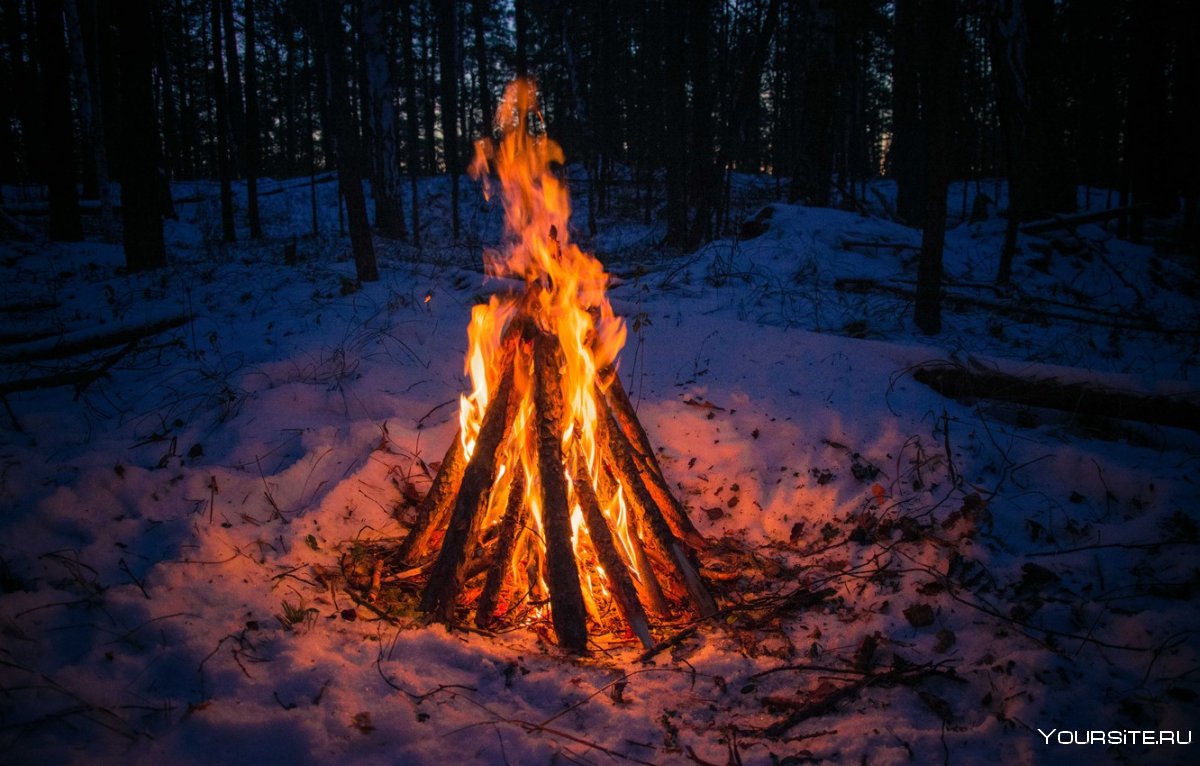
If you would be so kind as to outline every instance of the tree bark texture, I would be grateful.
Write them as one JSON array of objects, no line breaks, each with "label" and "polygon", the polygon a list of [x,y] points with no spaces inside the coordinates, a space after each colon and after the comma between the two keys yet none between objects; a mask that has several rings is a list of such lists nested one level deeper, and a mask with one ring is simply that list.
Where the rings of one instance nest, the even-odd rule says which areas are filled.
[{"label": "tree bark texture", "polygon": [[372,158],[372,190],[375,203],[375,224],[380,234],[386,237],[401,239],[407,237],[403,196],[403,183],[398,146],[398,131],[386,24],[384,0],[361,0],[361,32],[363,41],[367,81]]},{"label": "tree bark texture", "polygon": [[332,143],[337,165],[341,192],[345,200],[352,249],[358,281],[363,283],[377,281],[379,277],[378,268],[368,220],[360,170],[360,149],[357,131],[351,120],[352,107],[348,90],[345,49],[342,22],[342,4],[337,0],[316,0],[317,49],[324,75],[324,106],[322,124],[332,132]]},{"label": "tree bark texture", "polygon": [[49,195],[49,238],[55,241],[77,241],[83,238],[76,183],[73,122],[72,118],[68,60],[64,39],[64,15],[63,0],[43,0],[36,8],[44,128],[47,140],[42,164]]},{"label": "tree bark texture", "polygon": [[260,134],[258,100],[258,82],[256,54],[256,25],[254,0],[244,0],[245,26],[244,24],[245,54],[246,102],[245,121],[245,172],[247,183],[247,214],[251,239],[260,239],[262,235],[257,185],[260,160]]},{"label": "tree bark texture", "polygon": [[152,74],[153,48],[147,43],[152,33],[151,7],[140,3],[121,3],[115,7],[118,23],[122,99],[120,135],[121,161],[121,209],[124,227],[123,235],[126,264],[130,271],[145,271],[167,265],[162,226],[159,174],[155,163],[159,138],[155,113]]}]

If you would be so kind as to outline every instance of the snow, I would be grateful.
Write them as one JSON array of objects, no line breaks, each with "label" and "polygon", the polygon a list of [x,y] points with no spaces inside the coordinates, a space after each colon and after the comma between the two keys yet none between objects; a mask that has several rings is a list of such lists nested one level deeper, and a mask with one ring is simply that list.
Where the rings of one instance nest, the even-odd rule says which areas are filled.
[{"label": "snow", "polygon": [[[660,639],[695,628],[644,663],[636,642],[607,640],[587,658],[565,657],[536,629],[486,635],[427,624],[415,611],[384,620],[349,593],[339,562],[354,546],[402,538],[406,487],[422,494],[453,433],[470,305],[505,284],[483,281],[481,248],[499,242],[500,212],[464,181],[463,244],[450,244],[447,179],[422,180],[423,250],[380,241],[382,281],[355,289],[347,242],[337,235],[336,184],[317,185],[321,236],[311,237],[308,179],[261,182],[265,243],[222,246],[214,184],[176,185],[180,221],[166,224],[172,267],[162,274],[125,275],[116,244],[0,243],[2,305],[53,303],[37,311],[5,312],[5,334],[52,328],[56,339],[183,314],[190,323],[149,340],[77,395],[68,387],[9,393],[0,431],[0,744],[6,763],[644,763],[1181,762],[1192,745],[1056,745],[1036,730],[1189,730],[1197,716],[1197,434],[1185,430],[943,398],[910,377],[915,364],[948,359],[1134,391],[1196,396],[1198,310],[1184,264],[1090,224],[1044,259],[1041,239],[1023,236],[1011,290],[991,291],[1004,221],[953,224],[947,234],[946,279],[963,301],[948,306],[942,336],[919,335],[904,297],[839,289],[839,279],[865,279],[910,289],[915,251],[844,244],[848,241],[920,244],[920,234],[881,216],[894,188],[874,184],[872,215],[780,204],[761,180],[738,178],[734,196],[745,219],[772,205],[766,233],[747,241],[721,240],[687,257],[659,250],[657,226],[605,219],[594,240],[582,235],[586,206],[576,193],[577,238],[602,256],[615,276],[614,303],[632,325],[621,372],[667,474],[713,549],[700,555],[725,610],[716,621],[662,626]],[[974,300],[1042,307],[1113,324],[1028,320],[968,305]],[[5,380],[44,374],[58,363],[4,364]],[[786,609],[787,595],[833,588],[816,606]],[[768,730],[806,704],[830,704],[782,731]],[[876,681],[836,703],[830,695],[866,672]],[[299,264],[284,265],[283,247],[295,237]]]}]

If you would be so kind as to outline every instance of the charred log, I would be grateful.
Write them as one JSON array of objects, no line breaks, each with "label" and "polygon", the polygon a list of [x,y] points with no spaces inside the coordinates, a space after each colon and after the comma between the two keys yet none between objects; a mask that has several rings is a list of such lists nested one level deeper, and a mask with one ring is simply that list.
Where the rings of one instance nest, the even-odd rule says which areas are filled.
[{"label": "charred log", "polygon": [[578,569],[571,543],[571,527],[561,439],[563,415],[562,389],[558,382],[560,359],[557,341],[549,335],[539,334],[534,341],[534,398],[536,418],[538,466],[542,495],[542,508],[546,547],[546,575],[550,590],[552,623],[560,646],[570,651],[583,652],[587,642],[585,607],[580,584]]},{"label": "charred log", "polygon": [[438,557],[431,571],[429,582],[421,598],[420,607],[422,611],[434,613],[440,618],[449,621],[453,615],[455,600],[462,584],[469,544],[477,537],[482,515],[493,484],[497,450],[512,420],[509,402],[513,386],[513,367],[505,364],[503,376],[483,421],[473,453],[464,470],[460,487]]}]

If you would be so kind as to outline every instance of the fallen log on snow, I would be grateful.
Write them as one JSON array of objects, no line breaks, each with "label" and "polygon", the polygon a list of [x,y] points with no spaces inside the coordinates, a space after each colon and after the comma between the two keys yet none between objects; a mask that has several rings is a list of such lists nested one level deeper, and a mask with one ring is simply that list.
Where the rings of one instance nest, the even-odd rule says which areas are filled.
[{"label": "fallen log on snow", "polygon": [[1023,224],[1019,228],[1022,233],[1033,235],[1058,230],[1072,230],[1078,225],[1109,220],[1126,216],[1140,217],[1145,215],[1149,209],[1149,205],[1145,203],[1067,216],[1058,215],[1050,219]]},{"label": "fallen log on snow", "polygon": [[1068,412],[1078,415],[1105,417],[1182,428],[1200,433],[1200,392],[1184,395],[1153,395],[1118,390],[1084,382],[1066,382],[1053,378],[1024,378],[1002,372],[968,368],[960,364],[949,362],[936,362],[918,366],[911,372],[914,378],[945,396],[959,400],[987,399]]},{"label": "fallen log on snow", "polygon": [[[942,300],[957,310],[983,309],[1024,321],[1039,321],[1062,320],[1126,331],[1145,332],[1167,335],[1200,335],[1200,328],[1169,328],[1159,325],[1152,315],[1142,322],[1131,321],[1104,314],[1093,308],[1084,306],[1072,307],[1070,311],[1039,307],[1034,304],[1042,304],[1063,306],[1062,301],[1050,301],[1023,294],[1011,302],[984,299],[976,295],[963,295],[943,289]],[[842,291],[860,294],[880,293],[908,300],[915,300],[915,290],[908,286],[887,284],[865,278],[840,278],[835,281],[835,288]]]},{"label": "fallen log on snow", "polygon": [[122,325],[115,327],[99,326],[33,342],[8,347],[0,352],[0,364],[18,364],[55,359],[65,359],[82,353],[96,351],[143,339],[185,325],[189,320],[185,315],[165,317],[133,325]]},{"label": "fallen log on snow", "polygon": [[918,244],[911,244],[885,241],[867,240],[857,240],[845,239],[840,243],[843,249],[859,248],[880,249],[889,249],[898,251],[907,250],[919,251],[921,246]]}]

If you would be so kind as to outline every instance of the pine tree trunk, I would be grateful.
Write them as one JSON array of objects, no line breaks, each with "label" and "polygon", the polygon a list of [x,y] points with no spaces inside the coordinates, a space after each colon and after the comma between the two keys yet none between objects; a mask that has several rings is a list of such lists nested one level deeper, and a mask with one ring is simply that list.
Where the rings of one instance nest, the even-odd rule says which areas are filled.
[{"label": "pine tree trunk", "polygon": [[156,65],[156,79],[161,108],[165,149],[160,159],[160,168],[165,174],[170,172],[170,162],[179,156],[179,137],[177,123],[178,117],[175,100],[175,89],[172,82],[169,46],[163,9],[156,3],[152,19],[154,24],[154,45]]},{"label": "pine tree trunk", "polygon": [[992,67],[997,83],[998,105],[1006,150],[1009,182],[1009,214],[1022,221],[1045,217],[1057,212],[1073,212],[1075,205],[1074,185],[1064,167],[1065,151],[1058,123],[1060,94],[1054,92],[1050,69],[1053,59],[1052,0],[991,0],[989,34]]},{"label": "pine tree trunk", "polygon": [[687,245],[688,219],[687,178],[688,172],[687,113],[687,73],[686,62],[687,48],[685,28],[682,22],[682,3],[677,0],[668,0],[658,20],[664,69],[660,84],[660,102],[663,106],[665,134],[662,158],[665,165],[666,225],[666,244],[681,247]]},{"label": "pine tree trunk", "polygon": [[37,7],[37,32],[41,70],[41,93],[44,127],[47,143],[42,165],[49,192],[49,238],[56,241],[80,241],[83,235],[76,186],[73,125],[67,55],[63,35],[64,23],[63,0],[43,0]]},{"label": "pine tree trunk", "polygon": [[515,49],[516,65],[516,72],[519,77],[523,77],[529,74],[528,62],[527,43],[528,34],[527,29],[527,0],[514,0]]},{"label": "pine tree trunk", "polygon": [[239,57],[237,51],[237,43],[233,12],[233,0],[216,0],[220,2],[224,28],[224,36],[227,79],[227,103],[229,107],[229,120],[232,139],[230,149],[234,173],[240,176],[244,169],[245,157],[245,148],[243,144],[245,133],[245,114]]},{"label": "pine tree trunk", "polygon": [[922,152],[925,141],[919,106],[919,59],[920,53],[915,26],[915,0],[896,0],[895,12],[892,101],[893,107],[893,128],[889,159],[890,173],[896,180],[897,188],[896,214],[901,221],[913,225],[923,221],[924,188],[922,174],[924,163]]},{"label": "pine tree trunk", "polygon": [[427,173],[433,175],[438,172],[436,132],[436,97],[437,87],[434,76],[434,65],[437,53],[436,36],[433,32],[432,12],[427,1],[421,3],[421,39],[423,116],[425,160],[424,165]]},{"label": "pine tree trunk", "polygon": [[102,227],[108,229],[114,222],[114,206],[112,197],[105,137],[103,132],[102,99],[96,68],[87,58],[84,40],[84,21],[79,11],[78,0],[65,0],[64,5],[67,19],[73,69],[79,82],[79,101],[80,123],[86,146],[85,155],[91,162],[94,169],[96,189],[100,205]]},{"label": "pine tree trunk", "polygon": [[[181,157],[176,158],[179,174],[184,177],[193,177],[196,171],[201,144],[196,127],[197,123],[195,107],[198,97],[190,94],[190,88],[184,86],[184,82],[190,82],[192,76],[190,72],[191,63],[189,58],[178,70],[181,83],[179,105],[179,137]],[[188,39],[184,29],[185,20],[182,0],[176,0],[174,16],[176,39]],[[203,40],[195,42],[201,52],[206,50]]]},{"label": "pine tree trunk", "polygon": [[488,63],[486,41],[486,20],[491,17],[490,0],[472,0],[472,21],[474,28],[474,50],[478,71],[478,95],[483,125],[482,134],[490,134],[494,113],[488,75]]},{"label": "pine tree trunk", "polygon": [[413,244],[420,248],[420,210],[418,202],[418,193],[417,178],[421,171],[419,126],[420,112],[416,95],[416,70],[413,53],[415,45],[413,31],[411,2],[402,2],[401,6],[403,39],[400,44],[403,54],[405,97],[408,161],[408,171],[410,182],[411,207]]},{"label": "pine tree trunk", "polygon": [[[1131,3],[1130,21],[1131,45],[1130,76],[1127,106],[1124,155],[1129,165],[1132,200],[1133,204],[1148,203],[1154,215],[1167,216],[1178,210],[1178,197],[1172,171],[1179,159],[1177,148],[1169,142],[1170,123],[1167,73],[1171,66],[1169,49],[1165,42],[1170,34],[1170,18],[1155,3]],[[1184,97],[1185,101],[1196,99],[1193,93]],[[1196,140],[1189,136],[1184,143]]]},{"label": "pine tree trunk", "polygon": [[236,241],[231,179],[232,173],[230,158],[229,135],[229,111],[226,93],[220,12],[221,0],[213,0],[211,10],[213,71],[215,107],[217,166],[219,178],[222,219],[223,241],[229,244]]},{"label": "pine tree trunk", "polygon": [[247,213],[251,239],[258,239],[262,237],[257,185],[260,160],[259,120],[256,45],[255,7],[253,0],[244,0],[245,24],[245,49],[246,106],[245,169],[247,184]]},{"label": "pine tree trunk", "polygon": [[127,268],[131,271],[143,271],[166,266],[166,257],[162,227],[159,173],[155,163],[158,153],[147,148],[158,146],[159,138],[155,113],[152,74],[153,48],[148,44],[153,30],[151,7],[140,3],[119,3],[113,7],[118,22],[122,101],[120,112],[121,206],[124,229],[124,248]]},{"label": "pine tree trunk", "polygon": [[921,58],[921,106],[925,127],[924,214],[922,243],[919,256],[914,316],[918,328],[927,335],[935,335],[941,331],[941,280],[947,205],[951,127],[954,116],[950,107],[957,86],[953,75],[954,59],[955,0],[922,0],[918,5],[918,27],[923,42]]},{"label": "pine tree trunk", "polygon": [[281,136],[284,159],[283,164],[284,172],[290,173],[299,167],[300,122],[298,112],[298,79],[295,59],[297,47],[295,37],[293,10],[289,7],[282,13],[283,28],[281,33],[284,38],[284,58],[281,72],[282,82],[279,89],[283,94],[284,121],[285,125]]},{"label": "pine tree trunk", "polygon": [[407,236],[404,211],[401,169],[397,144],[398,134],[387,34],[384,23],[385,3],[381,0],[361,0],[361,32],[364,47],[370,121],[370,131],[374,156],[371,165],[374,170],[372,187],[375,204],[375,223],[381,235],[391,238],[403,238]]},{"label": "pine tree trunk", "polygon": [[357,133],[351,121],[352,111],[349,94],[341,16],[341,0],[316,0],[317,10],[316,17],[317,53],[324,71],[325,93],[322,124],[332,132],[333,152],[336,158],[340,188],[345,201],[352,248],[359,282],[377,281],[379,277],[377,264],[371,236],[360,172],[361,158]]},{"label": "pine tree trunk", "polygon": [[685,250],[691,251],[710,239],[713,210],[720,190],[721,164],[726,157],[719,157],[713,112],[716,99],[710,69],[710,55],[709,28],[711,21],[711,3],[707,0],[691,2],[686,15],[687,43],[692,100],[687,153],[687,192],[688,208],[695,208],[687,225],[684,243]]},{"label": "pine tree trunk", "polygon": [[457,122],[458,118],[457,68],[458,54],[458,40],[456,10],[456,3],[436,3],[437,17],[440,75],[441,118],[445,162],[451,185],[452,225],[453,236],[456,241],[460,233],[459,189],[459,162]]},{"label": "pine tree trunk", "polygon": [[818,0],[809,0],[804,6],[804,54],[797,57],[797,74],[801,84],[797,106],[800,112],[798,122],[797,155],[793,168],[788,200],[816,206],[829,206],[832,177],[833,131],[836,106],[836,84],[838,75],[833,66],[835,24],[834,11]]}]

